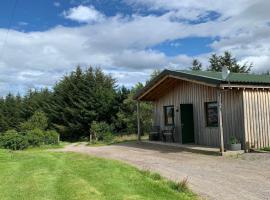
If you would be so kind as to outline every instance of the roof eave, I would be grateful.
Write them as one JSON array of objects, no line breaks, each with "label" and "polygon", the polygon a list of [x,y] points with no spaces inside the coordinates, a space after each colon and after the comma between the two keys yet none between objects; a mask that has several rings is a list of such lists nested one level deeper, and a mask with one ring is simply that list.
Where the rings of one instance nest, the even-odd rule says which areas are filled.
[{"label": "roof eave", "polygon": [[165,77],[167,76],[170,77],[184,80],[189,81],[194,81],[200,84],[204,84],[213,87],[219,87],[220,83],[221,85],[221,80],[202,76],[194,75],[182,72],[173,71],[166,69],[165,70],[161,72],[158,76],[151,81],[143,88],[137,92],[133,98],[135,100],[140,100],[148,90],[150,90],[156,84]]}]

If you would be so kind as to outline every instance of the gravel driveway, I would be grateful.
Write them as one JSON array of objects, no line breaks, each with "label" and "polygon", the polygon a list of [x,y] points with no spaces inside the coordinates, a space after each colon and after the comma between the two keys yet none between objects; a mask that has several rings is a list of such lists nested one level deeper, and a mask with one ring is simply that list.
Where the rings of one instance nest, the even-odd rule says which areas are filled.
[{"label": "gravel driveway", "polygon": [[69,151],[89,154],[100,157],[120,160],[135,166],[141,169],[147,169],[157,172],[170,179],[178,181],[188,177],[190,188],[204,199],[232,200],[234,199],[239,200],[243,199],[254,200],[259,199],[270,200],[270,153],[251,153],[242,155],[237,158],[231,157],[211,156],[187,152],[178,148],[152,144],[131,142],[122,144],[98,147],[88,147],[84,145],[70,145],[60,151]]}]

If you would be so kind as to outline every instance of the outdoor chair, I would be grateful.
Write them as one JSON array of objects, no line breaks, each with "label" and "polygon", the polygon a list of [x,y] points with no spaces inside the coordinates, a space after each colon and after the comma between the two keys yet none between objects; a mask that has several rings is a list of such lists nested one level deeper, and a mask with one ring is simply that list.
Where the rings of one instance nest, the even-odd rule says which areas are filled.
[{"label": "outdoor chair", "polygon": [[173,126],[168,126],[163,130],[162,131],[162,138],[164,142],[170,141],[173,142],[175,141],[174,137],[175,127]]},{"label": "outdoor chair", "polygon": [[151,130],[149,134],[149,141],[158,141],[160,137],[160,127],[158,126],[153,126],[152,125]]}]

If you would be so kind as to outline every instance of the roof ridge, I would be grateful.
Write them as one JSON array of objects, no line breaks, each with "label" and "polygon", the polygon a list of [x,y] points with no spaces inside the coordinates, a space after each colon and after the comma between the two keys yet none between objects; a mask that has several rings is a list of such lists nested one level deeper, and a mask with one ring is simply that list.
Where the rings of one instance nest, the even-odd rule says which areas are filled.
[{"label": "roof ridge", "polygon": [[[210,79],[219,80],[219,81],[223,79],[211,77],[199,74],[194,74],[186,72],[184,72],[184,70],[178,70],[179,71],[175,71],[178,72],[183,73],[195,76],[198,76]],[[207,71],[203,71],[201,72],[205,72]],[[187,70],[185,70],[185,71],[189,71]],[[217,73],[219,72],[214,72]],[[191,70],[190,72],[192,72]]]}]

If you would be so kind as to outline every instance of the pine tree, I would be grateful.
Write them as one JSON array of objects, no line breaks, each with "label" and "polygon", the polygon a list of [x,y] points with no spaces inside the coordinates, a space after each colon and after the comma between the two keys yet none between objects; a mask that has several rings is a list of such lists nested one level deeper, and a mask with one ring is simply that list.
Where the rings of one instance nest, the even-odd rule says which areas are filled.
[{"label": "pine tree", "polygon": [[69,75],[65,76],[54,88],[53,101],[51,107],[51,115],[53,124],[62,134],[64,138],[71,138],[76,139],[88,136],[88,132],[92,121],[103,121],[109,123],[113,122],[113,116],[117,114],[114,108],[116,98],[115,81],[112,77],[104,74],[100,68],[95,69],[91,67],[84,71],[78,66],[77,69]]},{"label": "pine tree", "polygon": [[190,69],[193,71],[201,71],[202,69],[202,64],[199,60],[195,59],[193,59],[192,63],[192,67]]},{"label": "pine tree", "polygon": [[225,66],[232,72],[239,73],[249,73],[252,67],[253,67],[252,63],[250,64],[246,63],[242,65],[238,64],[237,59],[233,57],[231,53],[227,51],[225,51],[223,56],[217,56],[216,54],[212,54],[212,55],[209,60],[210,64],[210,65],[208,68],[209,71],[215,71],[220,72],[222,71],[222,67]]}]

